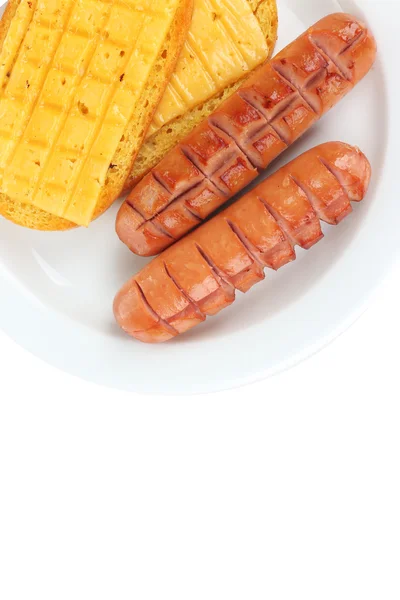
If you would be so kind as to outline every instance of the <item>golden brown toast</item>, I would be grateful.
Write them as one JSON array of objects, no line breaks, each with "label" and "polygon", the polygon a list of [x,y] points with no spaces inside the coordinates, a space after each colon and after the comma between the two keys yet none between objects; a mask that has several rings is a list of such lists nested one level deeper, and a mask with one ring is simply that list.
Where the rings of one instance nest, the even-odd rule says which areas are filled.
[{"label": "golden brown toast", "polygon": [[[94,210],[93,219],[103,213],[121,193],[125,181],[132,167],[154,113],[176,64],[190,25],[193,5],[193,0],[177,0],[173,21],[168,33],[164,39],[162,45],[147,81],[136,104],[137,109],[125,128],[101,188],[101,193]],[[18,224],[30,228],[42,230],[65,230],[75,227],[74,223],[39,208],[31,203],[13,200],[4,193],[0,193],[0,214]],[[5,41],[14,35],[16,14],[21,4],[28,4],[20,8],[27,10],[27,6],[33,11],[44,6],[43,0],[10,0],[0,23],[0,51],[4,48]],[[18,52],[16,52],[7,76],[5,89],[12,75],[12,71]],[[84,4],[87,0],[76,0],[72,5]],[[100,34],[105,37],[107,30]],[[147,5],[142,2],[140,7]],[[27,81],[27,88],[31,84]]]}]

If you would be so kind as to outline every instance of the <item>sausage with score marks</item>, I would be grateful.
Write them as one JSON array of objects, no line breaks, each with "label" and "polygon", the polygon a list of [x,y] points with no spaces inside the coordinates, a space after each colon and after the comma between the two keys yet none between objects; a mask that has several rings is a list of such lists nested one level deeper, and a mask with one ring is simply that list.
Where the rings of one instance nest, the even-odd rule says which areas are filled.
[{"label": "sausage with score marks", "polygon": [[323,237],[320,220],[336,225],[352,211],[351,201],[359,202],[364,198],[369,184],[371,172],[369,162],[359,149],[339,142],[332,142],[316,147],[285,166],[248,194],[154,259],[121,289],[114,301],[115,318],[123,330],[140,341],[151,343],[167,341],[187,331],[233,303],[236,290],[246,292],[264,278],[264,268],[278,269],[295,259],[295,245],[309,249]]},{"label": "sausage with score marks", "polygon": [[160,162],[133,190],[121,207],[117,217],[116,230],[121,240],[137,255],[151,256],[160,252],[203,222],[206,218],[258,176],[274,159],[303,134],[353,88],[367,73],[373,65],[376,54],[375,40],[369,30],[355,18],[342,12],[324,18],[270,61],[258,68],[239,90],[224,103]]}]

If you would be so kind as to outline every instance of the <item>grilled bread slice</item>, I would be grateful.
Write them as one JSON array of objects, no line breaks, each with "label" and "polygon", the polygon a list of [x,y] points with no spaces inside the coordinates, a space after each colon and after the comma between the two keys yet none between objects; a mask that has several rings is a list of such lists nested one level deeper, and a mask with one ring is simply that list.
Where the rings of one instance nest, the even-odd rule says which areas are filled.
[{"label": "grilled bread slice", "polygon": [[[204,91],[202,100],[198,105],[190,106],[190,101],[195,93],[186,95],[187,110],[175,118],[160,127],[160,119],[152,124],[149,130],[150,135],[144,143],[134,164],[132,172],[125,185],[125,191],[129,190],[196,126],[208,116],[243,83],[244,78],[258,65],[252,58],[245,54],[246,45],[251,46],[256,42],[257,33],[254,28],[259,29],[259,35],[263,37],[265,59],[270,57],[274,49],[277,37],[278,19],[276,0],[194,0],[193,20],[189,35],[173,78],[188,66],[185,63],[185,54],[190,67],[190,59],[192,55],[192,46],[196,44],[196,37],[202,26],[202,4],[212,7],[211,17],[220,19],[222,32],[228,37],[235,38],[232,31],[236,26],[240,27],[240,15],[232,12],[235,7],[255,18],[247,19],[252,22],[253,32],[250,23],[246,23],[249,39],[239,40],[239,50],[244,55],[247,62],[243,69],[244,75],[237,76],[215,93],[204,97],[206,90]],[[199,48],[202,53],[201,60],[203,64],[213,60],[218,51],[212,48]],[[210,74],[215,78],[218,65],[209,63]],[[182,99],[182,85],[178,82],[174,85],[175,91]],[[202,86],[204,79],[199,81],[193,80],[195,91],[197,86]],[[165,103],[165,95],[155,116]],[[195,41],[193,45],[190,40],[191,35]],[[173,89],[169,94],[172,100]],[[236,40],[238,34],[240,30],[236,30]],[[236,74],[233,68],[231,75]],[[210,32],[210,42],[213,37]],[[229,55],[226,62],[230,61]]]},{"label": "grilled bread slice", "polygon": [[78,225],[85,225],[105,211],[119,195],[180,54],[191,22],[193,0],[129,0],[107,3],[100,0],[10,0],[0,24],[0,208],[0,214],[20,225],[38,230],[66,230]]}]

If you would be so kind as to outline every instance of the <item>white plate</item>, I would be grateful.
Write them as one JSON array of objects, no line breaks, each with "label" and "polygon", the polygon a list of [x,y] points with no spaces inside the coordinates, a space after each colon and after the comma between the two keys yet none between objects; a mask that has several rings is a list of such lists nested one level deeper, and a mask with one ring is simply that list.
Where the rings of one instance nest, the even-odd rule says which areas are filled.
[{"label": "white plate", "polygon": [[277,273],[268,272],[267,280],[222,313],[180,339],[161,346],[145,346],[128,338],[115,325],[111,309],[113,297],[119,287],[146,262],[130,253],[118,240],[114,232],[115,206],[87,230],[82,229],[65,233],[45,233],[29,231],[0,219],[0,325],[13,339],[36,355],[63,370],[100,384],[145,393],[182,393],[215,391],[237,386],[266,377],[290,366],[324,346],[356,319],[398,253],[399,193],[395,176],[399,127],[398,111],[399,93],[397,62],[399,3],[395,0],[279,0],[280,17],[279,50],[314,22],[329,13],[341,10],[355,14],[369,22],[378,40],[379,60],[371,73],[356,89],[273,166],[273,170],[309,148],[328,140],[339,140],[358,145],[368,155],[373,167],[373,182],[367,198],[338,228],[326,227],[326,238],[309,252],[298,252],[298,260]]}]

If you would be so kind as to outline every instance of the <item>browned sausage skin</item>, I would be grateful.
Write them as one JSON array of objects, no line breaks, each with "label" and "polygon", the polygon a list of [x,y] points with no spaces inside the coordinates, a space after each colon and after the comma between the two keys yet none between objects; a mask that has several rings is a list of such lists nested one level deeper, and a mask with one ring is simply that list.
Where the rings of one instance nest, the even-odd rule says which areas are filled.
[{"label": "browned sausage skin", "polygon": [[214,315],[234,301],[236,289],[245,292],[264,278],[264,268],[268,267],[276,270],[295,259],[295,245],[309,249],[322,238],[320,219],[335,225],[351,212],[351,201],[362,201],[368,188],[371,172],[369,162],[359,149],[337,142],[331,142],[314,148],[290,163],[234,204],[165,251],[151,262],[125,285],[115,298],[114,311],[116,320],[125,331],[141,341],[154,343],[166,341],[192,328],[205,320],[206,316]]},{"label": "browned sausage skin", "polygon": [[219,207],[248,184],[281,153],[350,91],[368,72],[375,60],[376,46],[373,36],[365,26],[352,16],[339,12],[324,18],[269,62],[257,69],[241,88],[173,150],[134,188],[118,213],[116,227],[120,239],[135,253],[144,256],[154,256],[196,227]]}]

